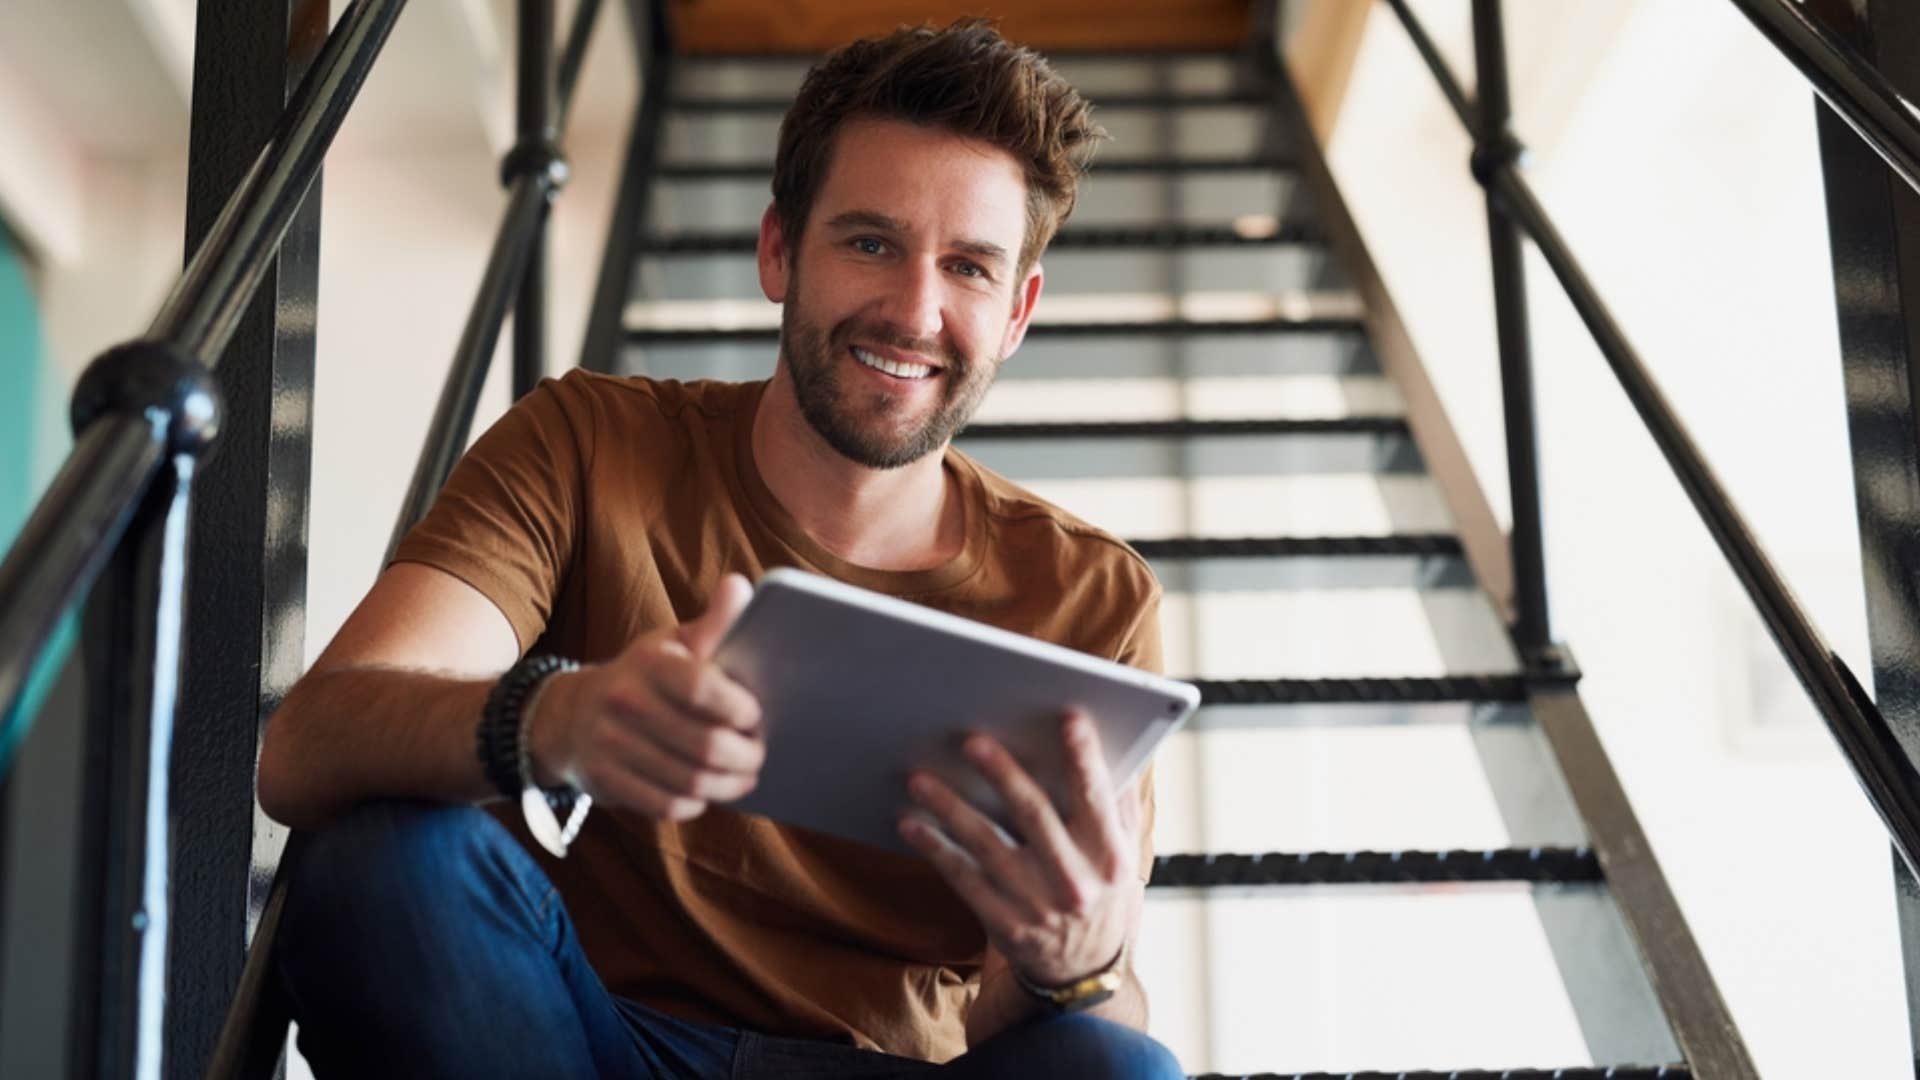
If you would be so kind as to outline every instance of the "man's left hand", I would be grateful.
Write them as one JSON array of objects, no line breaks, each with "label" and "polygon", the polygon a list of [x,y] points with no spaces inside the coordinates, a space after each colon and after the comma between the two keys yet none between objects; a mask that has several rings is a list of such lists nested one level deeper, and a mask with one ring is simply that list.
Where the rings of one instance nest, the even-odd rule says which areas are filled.
[{"label": "man's left hand", "polygon": [[1042,789],[997,741],[979,733],[968,737],[964,752],[999,793],[1018,835],[1010,836],[938,778],[922,771],[909,779],[909,792],[928,816],[910,814],[900,820],[901,836],[928,859],[980,919],[992,944],[1023,977],[1041,986],[1063,986],[1101,970],[1116,958],[1136,924],[1144,891],[1138,875],[1138,791],[1114,792],[1094,725],[1087,715],[1070,712],[1061,728],[1072,786],[1065,821]]}]

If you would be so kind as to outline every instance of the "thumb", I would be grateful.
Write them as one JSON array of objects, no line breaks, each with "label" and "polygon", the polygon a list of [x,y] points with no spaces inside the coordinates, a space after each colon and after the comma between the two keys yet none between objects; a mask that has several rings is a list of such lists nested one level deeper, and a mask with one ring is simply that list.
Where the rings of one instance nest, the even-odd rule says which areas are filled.
[{"label": "thumb", "polygon": [[699,660],[706,661],[751,599],[753,588],[741,574],[729,574],[722,578],[710,599],[709,606],[700,616],[678,628],[678,639]]}]

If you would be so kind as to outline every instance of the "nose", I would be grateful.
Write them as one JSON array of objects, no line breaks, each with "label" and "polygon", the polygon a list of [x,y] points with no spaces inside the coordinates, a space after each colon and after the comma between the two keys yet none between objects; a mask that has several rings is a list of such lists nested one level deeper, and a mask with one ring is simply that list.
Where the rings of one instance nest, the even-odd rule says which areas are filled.
[{"label": "nose", "polygon": [[933,341],[938,339],[944,324],[941,272],[931,259],[912,259],[900,265],[897,273],[889,275],[878,314],[895,329],[917,341]]}]

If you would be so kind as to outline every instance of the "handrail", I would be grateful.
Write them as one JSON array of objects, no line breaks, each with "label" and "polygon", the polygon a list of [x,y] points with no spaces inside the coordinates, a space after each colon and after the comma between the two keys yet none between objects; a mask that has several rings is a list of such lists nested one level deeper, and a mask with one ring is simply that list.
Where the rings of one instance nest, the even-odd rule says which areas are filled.
[{"label": "handrail", "polygon": [[[1920,877],[1920,770],[1904,751],[1892,729],[1850,668],[1826,641],[1799,604],[1601,298],[1518,169],[1521,150],[1517,143],[1491,147],[1470,121],[1466,124],[1477,140],[1474,175],[1498,200],[1500,210],[1528,233],[1549,264],[1712,535],[1861,782],[1908,869]],[[1436,51],[1422,47],[1422,56],[1444,88],[1460,86]],[[1429,41],[1418,20],[1402,0],[1388,0],[1417,42]],[[1772,0],[1735,0],[1745,8]]]},{"label": "handrail", "polygon": [[[169,453],[189,449],[178,441],[186,428],[199,428],[209,442],[217,427],[218,393],[204,380],[197,394],[178,394],[178,380],[215,366],[314,180],[328,149],[406,0],[354,0],[296,91],[279,125],[183,272],[142,339],[109,351],[90,367],[75,394],[76,445],[0,565],[0,717],[12,718],[28,674],[36,665],[57,621],[94,582],[137,505]],[[81,413],[82,395],[96,396],[91,412]],[[187,408],[215,411],[211,416],[188,415]]]},{"label": "handrail", "polygon": [[1920,106],[1906,99],[1878,69],[1796,4],[1779,0],[1731,0],[1783,56],[1799,69],[1825,103],[1860,136],[1905,183],[1920,192]]},{"label": "handrail", "polygon": [[[556,69],[550,56],[520,54],[521,81],[553,74],[553,94],[545,104],[522,97],[522,142],[509,152],[501,167],[510,191],[483,276],[458,343],[383,560],[389,560],[403,538],[424,517],[465,448],[503,324],[532,268],[550,202],[568,177],[567,165],[556,144],[569,113],[580,67],[598,15],[600,0],[581,0]],[[274,1076],[289,1016],[271,976],[271,956],[287,897],[289,869],[303,857],[306,834],[296,831],[288,838],[248,947],[246,959],[205,1076],[210,1080]],[[551,43],[550,30],[528,34],[523,22],[522,40],[540,48]],[[525,7],[545,7],[548,20],[552,15],[551,0],[523,0],[523,20],[530,17]],[[547,125],[528,124],[528,112],[549,114]],[[544,128],[536,141],[526,141],[535,128]],[[642,51],[642,62],[654,66]]]}]

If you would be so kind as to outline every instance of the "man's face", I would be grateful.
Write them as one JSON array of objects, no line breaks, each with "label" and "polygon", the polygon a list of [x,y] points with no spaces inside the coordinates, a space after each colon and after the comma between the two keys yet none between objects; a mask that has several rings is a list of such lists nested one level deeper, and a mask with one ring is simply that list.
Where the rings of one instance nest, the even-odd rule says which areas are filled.
[{"label": "man's face", "polygon": [[771,209],[761,223],[760,275],[767,298],[783,302],[781,347],[802,411],[813,428],[842,455],[871,469],[899,468],[941,448],[973,414],[1004,360],[1020,342],[1041,287],[1037,265],[1016,278],[1026,219],[1026,190],[1020,167],[1010,155],[986,143],[897,121],[860,118],[844,123],[797,249],[789,246]]}]

